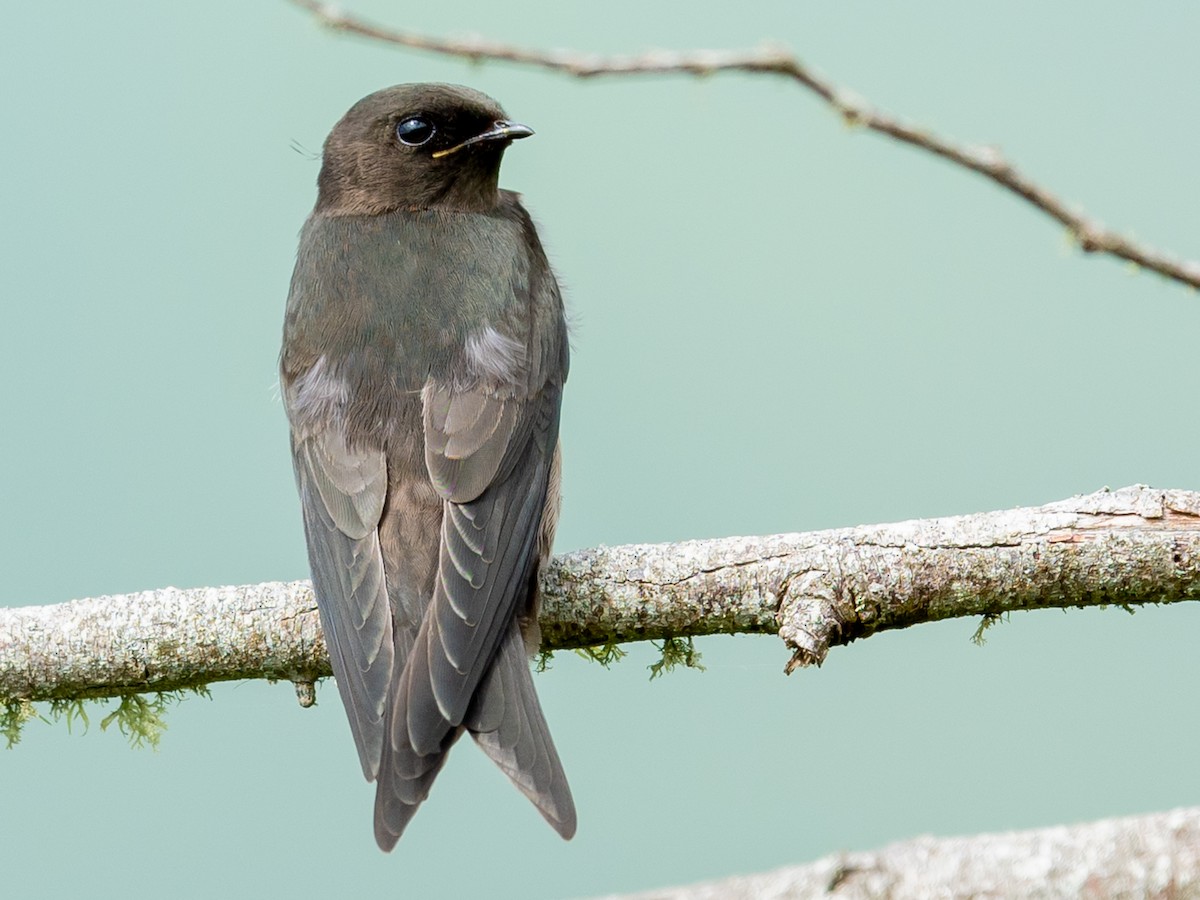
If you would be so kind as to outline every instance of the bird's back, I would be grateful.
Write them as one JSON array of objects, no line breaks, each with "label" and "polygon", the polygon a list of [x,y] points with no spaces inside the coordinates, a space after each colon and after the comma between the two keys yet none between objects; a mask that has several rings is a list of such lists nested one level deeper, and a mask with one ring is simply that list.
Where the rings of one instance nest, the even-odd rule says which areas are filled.
[{"label": "bird's back", "polygon": [[564,836],[574,832],[574,807],[532,685],[519,623],[534,614],[537,570],[548,548],[557,503],[556,458],[558,411],[567,368],[567,345],[561,298],[530,220],[514,194],[503,193],[495,211],[401,210],[378,216],[313,216],[304,228],[289,300],[281,365],[314,581],[333,664],[367,777],[379,779],[375,829],[381,846],[390,847],[423,799],[454,741],[466,729]]}]

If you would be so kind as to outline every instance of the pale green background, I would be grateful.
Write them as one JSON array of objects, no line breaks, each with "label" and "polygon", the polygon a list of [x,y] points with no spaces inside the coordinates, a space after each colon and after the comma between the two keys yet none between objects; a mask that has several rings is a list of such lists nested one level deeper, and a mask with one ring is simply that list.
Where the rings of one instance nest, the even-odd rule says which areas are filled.
[{"label": "pale green background", "polygon": [[[464,81],[495,96],[539,134],[510,150],[502,182],[524,192],[570,297],[575,351],[565,410],[566,504],[557,547],[801,530],[1041,503],[1110,484],[1200,488],[1196,292],[1073,252],[1060,229],[989,184],[918,152],[848,128],[790,83],[746,76],[578,81],[516,66],[467,64],[330,35],[283,2],[6,3],[0,33],[0,384],[0,538],[4,549],[0,604],[21,605],[148,588],[301,578],[308,574],[274,368],[297,231],[312,202],[317,165],[288,145],[317,150],[330,125],[362,94],[404,80]],[[976,650],[967,620],[887,635],[832,653],[824,669],[783,677],[784,649],[774,638],[702,640],[706,670],[647,683],[647,647],[610,672],[566,654],[537,683],[580,806],[579,836],[563,844],[474,747],[462,745],[393,856],[378,853],[369,830],[372,790],[362,779],[336,692],[323,685],[316,710],[299,710],[288,685],[227,684],[174,710],[159,753],[130,751],[120,735],[31,724],[20,747],[0,754],[0,895],[15,897],[577,897],[749,872],[917,835],[1032,827],[1200,803],[1197,607],[1018,615]],[[350,8],[417,29],[599,51],[752,45],[771,37],[878,104],[957,138],[996,143],[1036,177],[1106,221],[1165,248],[1200,257],[1199,6],[1195,3],[875,3],[473,3],[349,3]]]}]

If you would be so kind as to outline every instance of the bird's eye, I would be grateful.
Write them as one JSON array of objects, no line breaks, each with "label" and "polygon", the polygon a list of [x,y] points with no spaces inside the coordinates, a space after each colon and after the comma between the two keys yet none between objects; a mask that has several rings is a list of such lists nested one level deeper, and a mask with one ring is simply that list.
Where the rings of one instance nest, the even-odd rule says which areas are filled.
[{"label": "bird's eye", "polygon": [[428,119],[419,116],[407,118],[396,125],[396,135],[400,142],[409,146],[421,146],[428,142],[435,134],[436,128]]}]

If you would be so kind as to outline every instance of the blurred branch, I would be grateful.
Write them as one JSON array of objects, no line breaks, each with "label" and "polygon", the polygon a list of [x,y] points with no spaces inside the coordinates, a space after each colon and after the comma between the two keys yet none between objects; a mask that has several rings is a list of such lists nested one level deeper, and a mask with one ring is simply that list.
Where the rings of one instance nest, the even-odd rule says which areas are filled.
[{"label": "blurred branch", "polygon": [[707,883],[612,897],[603,900],[757,900],[770,897],[790,900],[876,898],[923,900],[930,897],[1049,898],[1104,897],[1200,897],[1200,808],[1185,808],[1168,812],[1028,831],[945,839],[922,837],[873,851],[834,854],[808,865]]},{"label": "blurred branch", "polygon": [[324,27],[417,50],[464,58],[474,62],[493,60],[538,67],[582,78],[603,76],[675,73],[702,76],[731,71],[772,75],[791,79],[832,107],[849,124],[866,128],[941,157],[988,178],[1062,224],[1083,252],[1111,255],[1200,290],[1200,263],[1174,258],[1109,229],[1065,202],[1017,170],[993,147],[960,145],[875,109],[860,98],[820,76],[785,49],[771,44],[748,51],[705,50],[681,52],[653,51],[638,55],[609,57],[562,51],[541,52],[477,38],[442,39],[384,27],[344,12],[340,7],[317,0],[291,0],[295,5],[310,11]]},{"label": "blurred branch", "polygon": [[[1136,487],[1087,495],[1036,508],[797,534],[590,549],[558,557],[544,574],[541,623],[544,649],[607,647],[632,640],[673,640],[717,633],[779,633],[793,654],[786,670],[823,662],[830,648],[879,632],[952,617],[983,616],[981,629],[1012,610],[1163,603],[1200,599],[1200,493]],[[172,691],[224,680],[258,678],[296,681],[302,703],[312,703],[312,681],[331,673],[309,582],[272,583],[235,587],[161,590],[0,611],[0,704]]]}]

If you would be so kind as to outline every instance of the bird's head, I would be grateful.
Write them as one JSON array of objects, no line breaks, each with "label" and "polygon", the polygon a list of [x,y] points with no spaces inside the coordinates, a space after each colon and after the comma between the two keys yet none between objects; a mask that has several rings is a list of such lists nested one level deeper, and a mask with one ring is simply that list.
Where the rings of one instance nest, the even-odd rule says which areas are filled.
[{"label": "bird's head", "polygon": [[529,127],[509,121],[500,105],[486,95],[462,86],[435,84],[406,84],[383,89],[360,100],[339,121],[325,142],[318,188],[317,211],[333,215],[376,215],[398,209],[428,209],[487,210],[498,202],[498,176],[502,153],[511,141],[534,134]]}]

